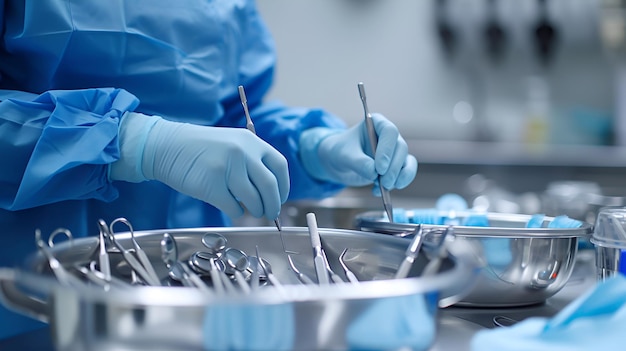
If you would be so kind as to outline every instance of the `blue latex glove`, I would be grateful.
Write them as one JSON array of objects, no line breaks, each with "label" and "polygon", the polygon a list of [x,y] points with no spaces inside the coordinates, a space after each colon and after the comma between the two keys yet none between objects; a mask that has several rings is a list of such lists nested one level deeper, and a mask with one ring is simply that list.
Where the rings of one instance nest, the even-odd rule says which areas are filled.
[{"label": "blue latex glove", "polygon": [[622,276],[615,276],[608,280],[597,284],[594,288],[568,305],[564,309],[551,319],[536,317],[525,320],[510,327],[491,329],[478,332],[471,341],[471,351],[486,351],[495,350],[502,351],[543,350],[547,351],[564,350],[572,351],[601,350],[621,350],[626,344],[626,334],[623,329],[626,324],[626,278]]},{"label": "blue latex glove", "polygon": [[253,216],[273,219],[277,217],[282,203],[287,200],[289,189],[289,177],[286,159],[274,148],[244,128],[233,128],[209,127],[168,121],[156,116],[147,116],[136,113],[126,113],[120,126],[120,142],[121,158],[110,166],[110,179],[137,182],[148,180],[157,180],[180,192],[209,203],[233,218],[241,215],[245,212],[242,203]]},{"label": "blue latex glove", "polygon": [[[414,156],[408,154],[408,147],[395,125],[380,114],[373,114],[372,117],[378,140],[375,158],[371,158],[370,147],[365,120],[349,129],[340,131],[324,128],[315,128],[305,131],[300,138],[300,156],[306,170],[315,178],[351,186],[362,186],[374,183],[380,173],[383,187],[387,189],[402,189],[409,185],[415,177],[417,170],[417,161]],[[374,193],[380,196],[380,191],[374,186]]]}]

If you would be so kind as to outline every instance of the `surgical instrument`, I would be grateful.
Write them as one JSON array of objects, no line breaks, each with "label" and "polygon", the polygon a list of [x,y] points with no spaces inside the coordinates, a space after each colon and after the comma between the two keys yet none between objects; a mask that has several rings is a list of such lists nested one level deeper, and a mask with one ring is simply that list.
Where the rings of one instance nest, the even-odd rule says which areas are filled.
[{"label": "surgical instrument", "polygon": [[136,240],[135,237],[133,228],[130,222],[125,218],[118,218],[110,223],[109,227],[109,231],[112,237],[114,232],[112,227],[117,223],[122,223],[126,225],[129,229],[133,246],[136,254],[141,264],[145,269],[147,273],[150,277],[152,281],[156,282],[160,282],[159,276],[157,274],[146,253],[140,246]]},{"label": "surgical instrument", "polygon": [[201,291],[206,294],[212,294],[212,292],[208,286],[183,262],[179,261],[178,256],[178,248],[174,237],[168,233],[164,233],[160,244],[162,260],[170,271],[170,277],[181,281],[185,286],[198,288]]},{"label": "surgical instrument", "polygon": [[398,269],[395,276],[396,279],[402,279],[407,277],[412,266],[419,253],[421,247],[424,239],[424,234],[423,230],[422,225],[417,225],[413,232],[413,238],[405,252],[405,257]]},{"label": "surgical instrument", "polygon": [[[363,105],[365,116],[365,122],[368,136],[371,148],[372,157],[376,157],[375,156],[378,140],[377,135],[373,124],[372,117],[369,110],[367,103],[364,85],[362,82],[358,82],[358,88],[359,94]],[[387,215],[389,222],[393,223],[393,209],[389,190],[385,189],[382,183],[380,173],[378,176],[378,183],[381,194],[384,209]]]},{"label": "surgical instrument", "polygon": [[131,275],[133,271],[140,276],[148,285],[156,286],[161,285],[160,279],[155,279],[150,275],[146,269],[134,256],[131,251],[124,248],[117,240],[115,236],[109,231],[103,234],[108,235],[108,239],[120,252],[124,260],[130,266],[131,270]]},{"label": "surgical instrument", "polygon": [[[247,99],[244,88],[241,84],[238,87],[241,103],[243,107],[246,119],[246,128],[251,132],[256,135],[256,131],[249,112],[247,103]],[[273,220],[276,226],[281,235],[281,239],[283,247],[283,251],[286,252],[284,242],[282,238],[282,226],[279,217],[277,217]]]},{"label": "surgical instrument", "polygon": [[318,230],[316,218],[314,213],[310,212],[311,213],[307,213],[306,217],[310,239],[313,251],[314,265],[318,281],[318,284],[329,284],[329,272],[327,271],[326,260],[325,254],[322,247],[321,240]]},{"label": "surgical instrument", "polygon": [[[66,286],[79,287],[85,284],[75,276],[69,273],[63,266],[58,259],[57,260],[46,245],[41,238],[41,230],[36,228],[35,233],[35,241],[37,246],[46,258],[52,271],[60,283],[66,285]],[[67,230],[65,229],[56,229],[53,235],[57,232]]]},{"label": "surgical instrument", "polygon": [[109,232],[106,222],[102,219],[98,219],[99,235],[99,254],[98,259],[99,269],[102,274],[106,280],[111,280],[111,272],[109,255],[107,251],[106,246],[105,238]]},{"label": "surgical instrument", "polygon": [[282,285],[273,273],[270,266],[265,264],[265,260],[260,256],[258,246],[256,244],[255,249],[256,256],[258,260],[258,263],[261,267],[267,279],[276,289],[281,295],[285,296],[286,292]]},{"label": "surgical instrument", "polygon": [[347,266],[344,260],[345,254],[346,254],[348,250],[347,248],[342,251],[342,252],[339,257],[339,261],[349,282],[353,283],[354,284],[358,284],[359,282],[358,278],[356,276]]},{"label": "surgical instrument", "polygon": [[291,257],[291,255],[287,255],[290,267],[294,272],[299,280],[302,284],[315,284],[315,282],[310,278],[299,270],[298,270],[293,261]]}]

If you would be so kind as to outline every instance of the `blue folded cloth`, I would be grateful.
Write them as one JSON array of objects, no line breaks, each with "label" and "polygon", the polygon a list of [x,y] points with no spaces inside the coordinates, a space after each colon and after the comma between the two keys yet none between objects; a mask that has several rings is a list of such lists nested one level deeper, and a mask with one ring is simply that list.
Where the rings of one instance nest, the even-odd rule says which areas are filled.
[{"label": "blue folded cloth", "polygon": [[427,350],[434,341],[436,326],[436,313],[437,301],[436,296],[431,297],[427,295],[416,294],[383,298],[376,301],[356,319],[349,326],[346,335],[346,340],[350,350],[391,350],[408,349],[416,351]]},{"label": "blue folded cloth", "polygon": [[571,303],[555,316],[551,318],[536,317],[525,320],[510,327],[499,328],[479,331],[471,340],[471,351],[525,351],[529,350],[540,351],[575,351],[623,349],[626,345],[626,277],[618,275],[598,284],[589,291]]},{"label": "blue folded cloth", "polygon": [[203,327],[203,342],[204,350],[244,350],[249,351],[260,350],[293,350],[295,335],[295,316],[294,307],[291,303],[261,305],[257,304],[241,305],[224,304],[208,307],[205,311]]},{"label": "blue folded cloth", "polygon": [[545,215],[543,214],[533,214],[529,220],[526,225],[526,228],[542,228],[545,217]]},{"label": "blue folded cloth", "polygon": [[486,214],[469,214],[468,216],[464,218],[461,224],[461,225],[465,226],[484,227],[489,227],[489,222],[488,218]]},{"label": "blue folded cloth", "polygon": [[565,215],[559,215],[561,216],[557,216],[548,224],[548,228],[577,228],[581,227],[583,223],[580,221],[571,218]]}]

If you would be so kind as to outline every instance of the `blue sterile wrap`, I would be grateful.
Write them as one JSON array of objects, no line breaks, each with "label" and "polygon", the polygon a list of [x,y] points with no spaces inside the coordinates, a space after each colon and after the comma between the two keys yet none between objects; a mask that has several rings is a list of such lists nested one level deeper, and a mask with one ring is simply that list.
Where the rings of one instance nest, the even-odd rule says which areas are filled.
[{"label": "blue sterile wrap", "polygon": [[228,304],[211,306],[206,309],[203,327],[203,346],[205,350],[240,350],[244,351],[267,350],[289,350],[293,348],[295,336],[295,318],[294,307],[290,302],[281,304],[254,304],[236,305]]},{"label": "blue sterile wrap", "polygon": [[413,350],[427,350],[434,341],[436,328],[436,315],[437,301],[428,295],[414,294],[414,295],[390,297],[383,298],[377,301],[360,315],[348,328],[346,336],[347,343],[350,350],[394,350],[407,348]]},{"label": "blue sterile wrap", "polygon": [[478,332],[471,341],[471,351],[524,351],[528,350],[541,351],[577,351],[622,349],[626,342],[626,334],[623,329],[626,324],[626,277],[616,276],[599,283],[586,293],[571,303],[553,318],[533,317],[509,327],[485,330]]}]

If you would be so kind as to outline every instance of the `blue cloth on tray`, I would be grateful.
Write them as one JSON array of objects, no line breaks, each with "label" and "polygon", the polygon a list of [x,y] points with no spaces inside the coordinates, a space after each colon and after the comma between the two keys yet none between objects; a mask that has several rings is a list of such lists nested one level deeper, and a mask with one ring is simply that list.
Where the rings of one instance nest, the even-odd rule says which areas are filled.
[{"label": "blue cloth on tray", "polygon": [[541,351],[559,351],[563,350],[576,351],[622,349],[626,344],[626,335],[624,331],[626,327],[626,277],[619,275],[599,283],[589,291],[572,302],[552,318],[538,317],[530,318],[510,327],[485,330],[478,332],[471,341],[471,351],[477,351],[524,351],[528,350]]}]

